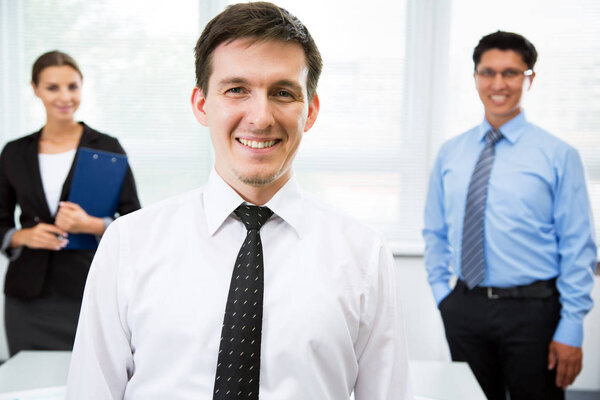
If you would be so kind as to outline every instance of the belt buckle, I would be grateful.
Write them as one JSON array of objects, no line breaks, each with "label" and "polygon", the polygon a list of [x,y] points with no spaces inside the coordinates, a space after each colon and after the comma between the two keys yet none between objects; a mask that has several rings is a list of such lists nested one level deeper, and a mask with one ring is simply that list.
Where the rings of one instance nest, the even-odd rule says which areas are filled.
[{"label": "belt buckle", "polygon": [[501,297],[497,294],[494,294],[493,292],[493,288],[491,287],[487,287],[487,295],[488,299],[498,299]]}]

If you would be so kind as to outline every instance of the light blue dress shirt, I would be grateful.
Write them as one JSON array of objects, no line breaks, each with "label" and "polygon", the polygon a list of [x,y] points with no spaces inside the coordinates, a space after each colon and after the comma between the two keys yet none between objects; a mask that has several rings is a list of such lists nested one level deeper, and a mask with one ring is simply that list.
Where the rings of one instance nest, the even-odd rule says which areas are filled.
[{"label": "light blue dress shirt", "polygon": [[[581,347],[583,338],[583,319],[592,306],[591,294],[596,257],[593,223],[582,163],[578,153],[574,148],[540,128],[528,122],[523,112],[499,128],[504,137],[495,146],[495,159],[489,182],[485,218],[485,246],[486,266],[485,277],[480,286],[510,287],[557,277],[557,285],[562,305],[561,318],[554,335],[554,340],[568,345]],[[461,276],[461,247],[464,215],[468,185],[478,157],[484,147],[484,135],[492,127],[485,119],[481,124],[443,144],[440,150],[431,174],[425,210],[425,226],[423,233],[426,244],[425,263],[429,281],[437,304],[450,293],[449,281],[453,274]]]}]

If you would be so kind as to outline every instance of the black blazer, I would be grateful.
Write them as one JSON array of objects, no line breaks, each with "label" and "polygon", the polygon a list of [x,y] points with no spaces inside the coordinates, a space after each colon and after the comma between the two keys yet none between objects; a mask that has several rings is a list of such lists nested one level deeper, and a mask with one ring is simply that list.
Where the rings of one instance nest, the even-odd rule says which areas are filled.
[{"label": "black blazer", "polygon": [[[54,218],[48,207],[41,179],[38,157],[38,144],[41,130],[34,133],[7,143],[0,156],[0,242],[4,239],[6,233],[15,226],[15,206],[19,206],[21,211],[20,220],[21,227],[26,228],[34,226],[39,222],[54,223]],[[81,298],[94,251],[86,250],[63,250],[57,251],[32,249],[24,247],[19,257],[9,264],[5,280],[5,295],[26,298],[40,296],[49,286],[59,293],[69,297]],[[81,122],[83,133],[78,146],[125,154],[117,139],[94,130]],[[124,181],[118,207],[118,216],[140,209],[140,205],[132,172],[129,166]],[[67,200],[74,172],[73,164],[62,188],[60,201]]]}]

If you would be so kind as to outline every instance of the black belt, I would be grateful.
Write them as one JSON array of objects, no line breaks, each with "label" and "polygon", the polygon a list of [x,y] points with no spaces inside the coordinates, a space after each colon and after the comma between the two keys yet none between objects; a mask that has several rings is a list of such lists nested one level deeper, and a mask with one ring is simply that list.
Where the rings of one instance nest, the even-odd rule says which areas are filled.
[{"label": "black belt", "polygon": [[490,299],[509,298],[547,298],[558,293],[556,286],[556,278],[552,279],[543,281],[536,281],[528,285],[518,286],[506,288],[490,287],[482,287],[478,286],[470,290],[468,288],[464,281],[458,279],[456,288],[470,294],[486,296]]}]

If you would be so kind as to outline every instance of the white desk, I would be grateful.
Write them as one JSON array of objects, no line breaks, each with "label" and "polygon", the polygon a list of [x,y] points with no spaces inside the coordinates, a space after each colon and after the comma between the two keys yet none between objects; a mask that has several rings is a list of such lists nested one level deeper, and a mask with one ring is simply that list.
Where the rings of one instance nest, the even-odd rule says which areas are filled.
[{"label": "white desk", "polygon": [[70,351],[21,351],[13,357],[0,366],[0,393],[4,393],[16,391],[58,386],[65,385],[66,383],[71,355]]},{"label": "white desk", "polygon": [[71,355],[70,351],[23,351],[6,361],[0,368],[0,400],[64,400],[66,382]]},{"label": "white desk", "polygon": [[[10,359],[0,367],[0,399],[4,393],[66,385],[67,377],[71,353],[66,351],[23,351]],[[446,400],[486,400],[484,395],[466,363],[449,363],[433,361],[410,361],[413,388],[416,396],[427,399]]]}]

